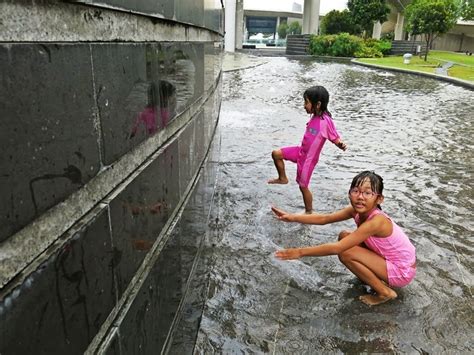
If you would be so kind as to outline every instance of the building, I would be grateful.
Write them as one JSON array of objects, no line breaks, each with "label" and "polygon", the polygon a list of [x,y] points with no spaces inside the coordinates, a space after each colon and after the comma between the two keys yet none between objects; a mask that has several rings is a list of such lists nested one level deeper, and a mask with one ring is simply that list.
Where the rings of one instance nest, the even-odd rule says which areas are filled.
[{"label": "building", "polygon": [[304,1],[304,9],[301,2],[277,2],[271,9],[267,8],[262,8],[259,4],[246,6],[245,1],[241,0],[230,0],[226,2],[226,50],[231,51],[242,48],[243,43],[246,42],[251,34],[260,33],[271,35],[273,39],[277,39],[277,29],[280,23],[285,22],[290,23],[293,21],[297,21],[302,24],[303,33],[317,33],[319,26],[319,18],[320,0],[308,0]]},{"label": "building", "polygon": [[[474,52],[474,21],[464,21],[460,20],[456,24],[448,33],[442,35],[435,39],[431,49],[463,52],[465,51]],[[380,38],[382,34],[393,33],[394,40],[409,40],[409,34],[404,30],[405,23],[404,10],[411,2],[411,0],[389,0],[388,3],[391,9],[388,20],[382,24],[374,24],[373,38]],[[421,35],[416,38],[410,38],[410,40],[418,41],[422,40]]]},{"label": "building", "polygon": [[[225,38],[233,38],[233,45],[226,45],[226,50],[233,48],[241,49],[243,43],[247,41],[250,34],[265,33],[273,40],[277,38],[276,34],[278,26],[281,22],[299,21],[303,26],[303,34],[315,34],[319,33],[320,14],[319,10],[320,6],[320,0],[308,0],[303,2],[303,7],[300,3],[287,1],[283,4],[278,2],[270,9],[262,8],[256,3],[253,7],[247,6],[243,0],[226,1],[230,6],[230,11],[225,13],[228,19],[235,20],[234,25],[229,23],[225,33],[231,34]],[[388,16],[388,20],[382,24],[378,23],[374,24],[372,37],[378,39],[390,33],[395,41],[407,41],[409,37],[405,30],[405,8],[410,4],[412,0],[388,0],[387,2],[391,10]],[[432,49],[455,51],[474,51],[474,21],[459,21],[448,33],[441,36],[434,41]],[[421,41],[421,37],[409,40]],[[231,10],[234,3],[236,10]]]}]

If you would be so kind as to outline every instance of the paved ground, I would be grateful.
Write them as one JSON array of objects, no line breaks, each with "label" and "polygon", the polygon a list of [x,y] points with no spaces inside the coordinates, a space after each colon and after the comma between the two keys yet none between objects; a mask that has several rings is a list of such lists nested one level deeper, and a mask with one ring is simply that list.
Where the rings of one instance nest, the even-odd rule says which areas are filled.
[{"label": "paved ground", "polygon": [[223,69],[224,72],[243,69],[253,67],[267,62],[264,58],[246,54],[238,52],[225,52],[224,56]]},{"label": "paved ground", "polygon": [[[238,53],[225,56],[226,68],[235,69],[223,75],[222,100],[217,141],[221,148],[213,209],[212,242],[203,252],[209,259],[209,283],[194,354],[340,354],[344,353],[463,354],[472,353],[472,288],[474,284],[472,254],[472,176],[472,115],[474,104],[471,90],[428,78],[360,67],[349,62],[305,58],[251,57]],[[345,153],[330,145],[326,146],[311,183],[317,211],[326,212],[347,206],[347,185],[355,174],[366,169],[375,170],[383,176],[386,184],[384,210],[401,225],[417,247],[417,277],[408,287],[398,290],[398,299],[373,308],[365,306],[357,299],[367,291],[334,256],[284,262],[274,258],[274,251],[287,247],[305,246],[334,241],[340,230],[355,228],[352,220],[322,227],[278,222],[269,210],[272,204],[291,211],[303,211],[300,193],[294,181],[296,165],[287,164],[291,182],[285,186],[271,186],[265,182],[276,173],[269,153],[275,148],[298,142],[308,117],[302,107],[302,92],[313,83],[324,83],[333,98],[330,105],[337,127],[350,148]]]},{"label": "paved ground", "polygon": [[[266,55],[264,51],[271,51],[269,53],[273,50],[274,52],[281,51],[281,48],[264,48],[261,55],[256,55],[238,51],[233,53],[229,52],[224,53],[223,71],[226,72],[243,69],[254,67],[262,64],[268,61],[265,56]],[[445,74],[440,73],[436,74],[427,73],[413,70],[409,70],[373,65],[374,64],[362,63],[357,61],[353,61],[354,63],[365,66],[374,67],[386,70],[410,73],[429,77],[454,83],[474,90],[474,83],[450,77]],[[442,68],[443,70],[447,70],[449,62],[447,66]],[[275,54],[267,54],[270,56],[275,56]],[[259,52],[254,50],[257,54]],[[283,53],[282,56],[286,56]]]}]

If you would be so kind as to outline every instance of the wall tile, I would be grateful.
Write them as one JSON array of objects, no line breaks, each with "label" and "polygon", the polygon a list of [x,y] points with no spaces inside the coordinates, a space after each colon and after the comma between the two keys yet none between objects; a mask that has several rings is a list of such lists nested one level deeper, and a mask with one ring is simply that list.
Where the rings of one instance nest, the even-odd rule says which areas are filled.
[{"label": "wall tile", "polygon": [[99,171],[99,156],[98,137],[94,128],[94,106],[91,64],[89,47],[85,45],[27,44],[0,45],[0,72],[3,79],[0,85],[0,95],[2,99],[0,106],[0,115],[2,119],[0,133],[0,172],[0,242],[5,239],[51,207],[88,182]]},{"label": "wall tile", "polygon": [[154,161],[116,197],[110,203],[114,247],[120,256],[120,260],[117,266],[118,289],[121,295],[124,291],[139,266],[157,238],[170,215],[177,206],[181,193],[179,189],[179,167],[181,163],[178,159],[178,145],[176,140]]},{"label": "wall tile", "polygon": [[86,348],[116,303],[117,298],[113,277],[114,253],[111,243],[107,211],[103,210],[99,215],[79,232],[59,250],[55,253],[34,272],[30,274],[22,284],[3,296],[0,305],[0,331],[1,337],[0,354],[37,354],[82,353]]}]

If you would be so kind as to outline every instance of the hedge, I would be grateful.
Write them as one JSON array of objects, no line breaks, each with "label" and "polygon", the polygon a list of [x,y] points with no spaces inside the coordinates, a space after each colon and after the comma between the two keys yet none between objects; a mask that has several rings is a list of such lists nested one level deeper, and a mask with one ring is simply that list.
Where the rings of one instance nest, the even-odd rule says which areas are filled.
[{"label": "hedge", "polygon": [[366,58],[377,57],[382,57],[390,52],[391,46],[391,42],[387,40],[365,39],[346,33],[340,33],[342,34],[334,35],[312,36],[310,40],[309,49],[310,54],[322,56],[349,57],[362,57]]}]

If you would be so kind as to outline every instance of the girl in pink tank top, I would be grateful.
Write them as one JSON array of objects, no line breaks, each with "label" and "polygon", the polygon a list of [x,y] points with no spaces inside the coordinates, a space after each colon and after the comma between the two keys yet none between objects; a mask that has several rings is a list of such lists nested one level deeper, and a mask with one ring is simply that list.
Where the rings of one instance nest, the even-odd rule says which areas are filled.
[{"label": "girl in pink tank top", "polygon": [[369,305],[376,305],[396,298],[397,294],[393,288],[406,286],[412,281],[416,273],[416,257],[415,248],[401,228],[382,211],[380,205],[384,201],[383,190],[383,179],[372,171],[365,171],[355,176],[349,190],[350,206],[329,214],[290,214],[274,207],[271,209],[281,221],[323,225],[354,218],[357,228],[353,231],[342,231],[337,242],[308,247],[285,249],[276,252],[276,257],[283,260],[297,259],[304,256],[316,256],[337,255],[342,263],[363,282],[368,285],[375,291],[374,295],[366,295],[360,296],[360,300]]}]

